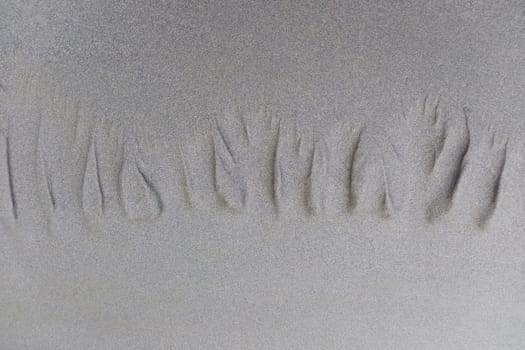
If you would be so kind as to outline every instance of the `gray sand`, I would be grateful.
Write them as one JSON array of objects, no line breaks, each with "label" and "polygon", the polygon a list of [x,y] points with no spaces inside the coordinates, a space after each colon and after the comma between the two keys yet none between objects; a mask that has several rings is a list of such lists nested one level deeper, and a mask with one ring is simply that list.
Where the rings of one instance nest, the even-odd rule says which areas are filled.
[{"label": "gray sand", "polygon": [[525,120],[525,5],[520,1],[497,4],[476,1],[454,2],[312,2],[300,5],[289,2],[182,2],[26,1],[2,0],[0,8],[0,349],[521,349],[525,343],[525,240],[521,229],[525,224],[525,144],[522,136]]}]

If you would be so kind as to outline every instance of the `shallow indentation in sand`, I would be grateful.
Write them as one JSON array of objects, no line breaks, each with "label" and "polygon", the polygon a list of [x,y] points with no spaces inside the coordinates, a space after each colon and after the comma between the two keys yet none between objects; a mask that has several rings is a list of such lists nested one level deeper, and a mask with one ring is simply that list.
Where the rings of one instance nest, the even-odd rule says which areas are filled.
[{"label": "shallow indentation in sand", "polygon": [[273,212],[279,216],[352,216],[355,211],[364,211],[378,217],[404,216],[421,223],[445,220],[452,210],[463,214],[478,227],[485,227],[504,197],[500,195],[500,185],[506,164],[507,140],[490,127],[473,137],[466,106],[458,106],[439,95],[425,94],[399,118],[400,128],[378,134],[368,130],[365,125],[353,125],[344,121],[326,128],[316,129],[302,126],[296,119],[269,110],[268,106],[254,106],[249,111],[235,105],[215,119],[208,129],[199,133],[189,142],[144,139],[140,134],[103,116],[90,115],[87,101],[63,84],[50,70],[34,69],[21,63],[4,91],[2,143],[2,218],[9,228],[36,202],[43,216],[53,216],[55,212],[72,211],[87,219],[112,220],[112,216],[124,214],[132,221],[151,221],[163,215],[175,215],[178,205],[210,213],[226,209],[241,215],[257,215],[260,211]]}]

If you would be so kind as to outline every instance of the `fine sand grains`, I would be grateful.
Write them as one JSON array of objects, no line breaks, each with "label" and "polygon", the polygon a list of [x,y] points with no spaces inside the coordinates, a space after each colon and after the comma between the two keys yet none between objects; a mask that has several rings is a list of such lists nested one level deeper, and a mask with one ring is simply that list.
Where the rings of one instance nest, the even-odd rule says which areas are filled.
[{"label": "fine sand grains", "polygon": [[68,86],[51,70],[37,70],[23,60],[2,91],[0,127],[0,348],[74,348],[143,349],[155,344],[157,348],[304,349],[389,348],[413,348],[423,340],[444,349],[461,342],[472,345],[472,328],[483,330],[478,343],[520,341],[522,313],[522,287],[523,245],[517,228],[523,225],[523,159],[519,136],[503,135],[494,128],[478,129],[464,108],[436,95],[424,95],[400,116],[397,129],[377,131],[344,119],[325,127],[314,128],[267,105],[227,108],[205,128],[195,129],[188,141],[145,138],[140,131],[118,123],[109,115],[99,114],[91,101]]},{"label": "fine sand grains", "polygon": [[[317,130],[300,126],[297,120],[272,112],[265,106],[245,110],[237,106],[226,110],[204,131],[184,145],[177,142],[148,140],[106,117],[94,115],[82,96],[72,91],[49,71],[32,69],[30,64],[20,64],[3,92],[2,109],[0,184],[2,191],[0,202],[2,221],[9,228],[28,212],[37,211],[46,218],[57,212],[73,212],[84,219],[97,217],[101,220],[111,220],[113,216],[123,214],[132,221],[142,222],[157,219],[166,212],[175,216],[176,202],[210,212],[225,210],[242,215],[257,215],[260,210],[280,215],[352,217],[354,211],[363,210],[376,217],[406,217],[424,224],[443,219],[454,209],[480,228],[485,226],[504,197],[499,195],[503,171],[506,165],[507,139],[491,128],[482,131],[477,139],[472,135],[464,106],[455,106],[439,96],[423,95],[400,119],[400,128],[383,136],[369,132],[364,125],[351,125],[343,121],[327,129]],[[396,193],[390,188],[392,183],[398,189]]]}]

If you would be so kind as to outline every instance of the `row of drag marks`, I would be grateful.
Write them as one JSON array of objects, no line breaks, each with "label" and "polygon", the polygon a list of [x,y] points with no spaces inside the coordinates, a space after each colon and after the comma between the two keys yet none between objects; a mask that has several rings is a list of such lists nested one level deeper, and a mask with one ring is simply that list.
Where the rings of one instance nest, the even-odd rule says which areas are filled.
[{"label": "row of drag marks", "polygon": [[324,129],[306,127],[286,116],[279,117],[265,106],[248,111],[236,106],[217,116],[206,130],[197,130],[189,142],[149,140],[106,117],[94,116],[86,98],[72,91],[71,87],[52,78],[51,72],[30,69],[20,64],[2,89],[0,129],[0,216],[3,227],[15,227],[18,221],[38,216],[49,218],[66,213],[94,220],[109,220],[117,215],[139,222],[155,220],[166,213],[175,216],[178,210],[203,210],[211,213],[228,212],[237,215],[254,215],[263,210],[279,217],[288,215],[321,216],[350,216],[357,210],[379,218],[407,216],[421,223],[430,223],[447,217],[453,210],[477,226],[484,227],[505,198],[501,198],[502,180],[507,184],[512,209],[519,206],[521,171],[525,165],[520,156],[523,147],[517,142],[511,142],[489,127],[474,139],[464,108],[457,108],[438,96],[423,95],[404,115],[399,116],[399,127],[379,135],[369,132],[365,126],[343,121]]}]

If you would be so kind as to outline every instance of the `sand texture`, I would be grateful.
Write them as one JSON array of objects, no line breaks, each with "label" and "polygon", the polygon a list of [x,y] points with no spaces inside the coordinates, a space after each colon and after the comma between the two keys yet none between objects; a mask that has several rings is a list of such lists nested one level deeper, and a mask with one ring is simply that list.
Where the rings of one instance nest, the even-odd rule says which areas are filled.
[{"label": "sand texture", "polygon": [[0,349],[522,349],[525,345],[525,144],[523,135],[525,123],[525,5],[518,2],[499,5],[484,2],[407,4],[383,2],[315,3],[224,2],[221,6],[200,2],[124,2],[115,4],[50,1],[46,4],[0,2],[0,137]]}]

